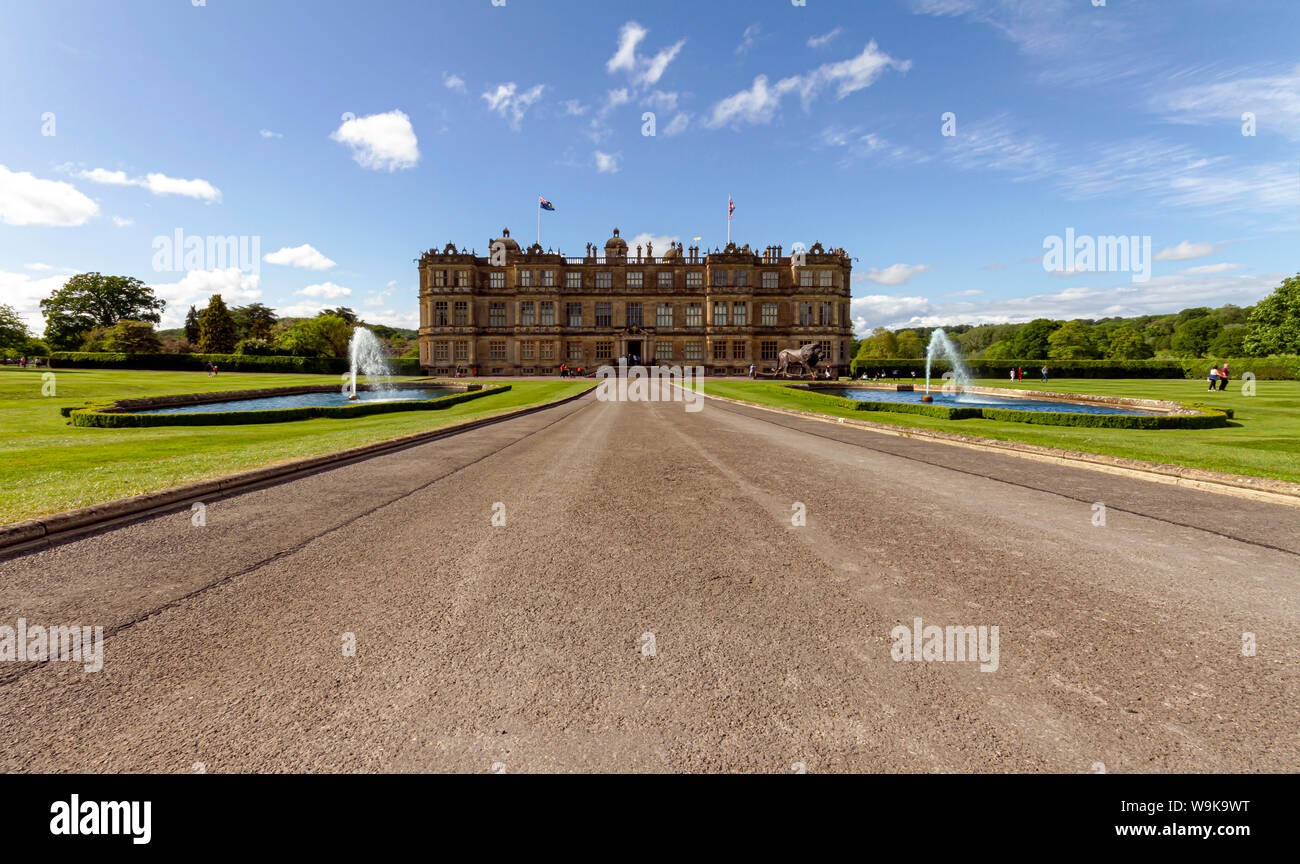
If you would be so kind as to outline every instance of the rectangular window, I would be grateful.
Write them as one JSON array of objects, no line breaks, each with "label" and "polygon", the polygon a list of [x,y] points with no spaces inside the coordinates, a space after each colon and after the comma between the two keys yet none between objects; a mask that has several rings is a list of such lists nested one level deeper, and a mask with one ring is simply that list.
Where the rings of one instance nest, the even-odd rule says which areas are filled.
[{"label": "rectangular window", "polygon": [[455,344],[455,360],[459,362],[463,362],[468,360],[469,347],[469,343],[464,341],[457,341]]},{"label": "rectangular window", "polygon": [[820,287],[833,287],[833,271],[827,270],[818,271],[818,283]]},{"label": "rectangular window", "polygon": [[541,301],[539,305],[540,319],[539,323],[543,326],[553,326],[555,323],[555,303],[552,301]]},{"label": "rectangular window", "polygon": [[799,322],[800,326],[813,326],[814,322],[813,302],[801,301],[799,304]]},{"label": "rectangular window", "polygon": [[737,326],[748,326],[748,303],[741,301],[733,302],[732,310],[733,316],[733,323]]},{"label": "rectangular window", "polygon": [[450,358],[449,343],[445,341],[434,342],[434,359],[438,361],[446,361]]},{"label": "rectangular window", "polygon": [[489,304],[489,327],[502,327],[506,326],[506,317],[505,302],[493,302]]},{"label": "rectangular window", "polygon": [[489,342],[489,360],[506,360],[506,342],[503,340],[493,340]]},{"label": "rectangular window", "polygon": [[739,341],[732,342],[732,360],[745,360],[747,355],[747,346],[745,342]]},{"label": "rectangular window", "polygon": [[833,304],[827,300],[820,303],[820,319],[819,323],[824,326],[829,326],[832,324],[833,308]]},{"label": "rectangular window", "polygon": [[639,327],[643,326],[642,319],[642,304],[639,302],[631,302],[626,305],[626,326],[631,327]]},{"label": "rectangular window", "polygon": [[778,323],[778,303],[762,303],[762,317],[761,322],[762,326],[776,326]]},{"label": "rectangular window", "polygon": [[703,359],[703,343],[697,340],[687,340],[683,346],[683,359],[690,361],[698,361]]},{"label": "rectangular window", "polygon": [[726,271],[720,270],[716,270],[712,272],[712,286],[727,286],[727,275]]},{"label": "rectangular window", "polygon": [[597,302],[595,305],[595,326],[600,327],[608,327],[612,326],[612,318],[611,303],[607,302]]},{"label": "rectangular window", "polygon": [[743,287],[747,286],[747,271],[741,270],[733,271],[733,278],[732,285]]},{"label": "rectangular window", "polygon": [[447,270],[435,270],[433,273],[434,280],[433,285],[439,287],[445,287],[447,284]]},{"label": "rectangular window", "polygon": [[763,341],[760,346],[761,354],[761,359],[765,361],[776,361],[778,354],[778,343],[775,341]]},{"label": "rectangular window", "polygon": [[551,342],[542,342],[539,346],[539,360],[553,360],[555,352],[555,343]]},{"label": "rectangular window", "polygon": [[582,360],[582,345],[578,342],[569,342],[566,346],[566,359],[571,361]]},{"label": "rectangular window", "polygon": [[631,271],[626,274],[627,286],[630,289],[641,289],[643,286],[643,273],[640,271]]},{"label": "rectangular window", "polygon": [[673,327],[673,304],[660,303],[657,307],[657,314],[656,323],[658,328],[669,328]]},{"label": "rectangular window", "polygon": [[571,289],[580,289],[582,286],[582,275],[580,271],[566,271],[566,278],[565,287]]},{"label": "rectangular window", "polygon": [[522,287],[529,287],[533,286],[533,270],[521,270],[518,272],[519,280],[519,285]]},{"label": "rectangular window", "polygon": [[[674,274],[670,271],[660,271],[657,275],[657,284],[659,288],[670,288],[674,287]],[[688,283],[689,281],[689,273],[688,275]]]},{"label": "rectangular window", "polygon": [[728,308],[729,304],[725,301],[715,301],[713,305],[713,318],[712,323],[716,326],[726,326],[728,322]]},{"label": "rectangular window", "polygon": [[686,316],[685,323],[687,327],[698,327],[703,326],[703,305],[700,303],[688,303],[686,306]]},{"label": "rectangular window", "polygon": [[433,326],[449,326],[448,305],[447,301],[435,301],[434,306],[434,317]]},{"label": "rectangular window", "polygon": [[535,325],[535,305],[534,301],[522,301],[520,305],[520,324],[524,326],[531,326]]},{"label": "rectangular window", "polygon": [[807,270],[802,270],[799,275],[799,283],[801,287],[813,287],[813,271]]},{"label": "rectangular window", "polygon": [[612,358],[613,347],[613,343],[608,341],[597,341],[594,347],[594,360],[607,360]]},{"label": "rectangular window", "polygon": [[686,275],[686,288],[699,289],[703,287],[703,271],[688,271]]},{"label": "rectangular window", "polygon": [[454,287],[468,287],[469,281],[468,271],[461,270],[457,270],[452,272],[454,273]]},{"label": "rectangular window", "polygon": [[777,288],[779,285],[779,274],[775,271],[764,271],[762,274],[762,288]]},{"label": "rectangular window", "polygon": [[663,340],[657,340],[655,346],[656,358],[660,361],[670,361],[673,357],[673,346],[671,341]]},{"label": "rectangular window", "polygon": [[572,327],[582,327],[582,306],[581,302],[570,302],[566,304],[566,318],[567,326]]},{"label": "rectangular window", "polygon": [[555,284],[555,270],[541,270],[542,278],[542,285],[546,287],[553,287]]},{"label": "rectangular window", "polygon": [[503,271],[495,270],[489,273],[489,287],[495,289],[500,289],[505,287],[505,275]]},{"label": "rectangular window", "polygon": [[598,289],[608,289],[612,287],[612,274],[607,271],[602,271],[595,274],[595,287]]},{"label": "rectangular window", "polygon": [[715,361],[725,361],[727,358],[727,343],[724,341],[715,341],[712,346],[712,359]]},{"label": "rectangular window", "polygon": [[469,326],[469,316],[468,303],[465,301],[456,301],[454,307],[454,322],[455,326]]},{"label": "rectangular window", "polygon": [[531,361],[535,359],[536,349],[536,342],[530,341],[524,341],[520,343],[520,356],[522,361]]}]

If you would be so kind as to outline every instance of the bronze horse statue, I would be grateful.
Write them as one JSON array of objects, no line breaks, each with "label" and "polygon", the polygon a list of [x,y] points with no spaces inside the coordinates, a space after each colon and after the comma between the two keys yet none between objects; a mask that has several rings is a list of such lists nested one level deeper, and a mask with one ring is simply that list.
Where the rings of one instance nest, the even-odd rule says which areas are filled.
[{"label": "bronze horse statue", "polygon": [[784,377],[788,377],[788,368],[791,363],[799,363],[810,378],[815,378],[815,369],[822,359],[819,343],[807,343],[797,350],[785,349],[779,352],[777,373]]}]

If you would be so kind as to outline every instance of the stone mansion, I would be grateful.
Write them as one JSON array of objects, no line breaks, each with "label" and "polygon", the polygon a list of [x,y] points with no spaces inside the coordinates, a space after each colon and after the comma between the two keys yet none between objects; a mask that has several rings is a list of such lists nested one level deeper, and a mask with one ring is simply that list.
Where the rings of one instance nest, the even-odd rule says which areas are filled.
[{"label": "stone mansion", "polygon": [[557,375],[561,364],[587,372],[626,357],[630,363],[704,366],[708,375],[746,375],[752,362],[761,371],[774,368],[779,350],[820,341],[826,368],[846,373],[850,362],[851,321],[849,317],[851,258],[843,249],[824,250],[819,242],[806,251],[785,255],[779,245],[758,252],[733,244],[713,252],[675,244],[657,255],[651,244],[631,250],[616,228],[602,251],[589,243],[584,257],[568,257],[534,245],[523,250],[508,232],[491,241],[487,258],[448,244],[442,251],[430,250],[419,259],[420,361],[429,374]]}]

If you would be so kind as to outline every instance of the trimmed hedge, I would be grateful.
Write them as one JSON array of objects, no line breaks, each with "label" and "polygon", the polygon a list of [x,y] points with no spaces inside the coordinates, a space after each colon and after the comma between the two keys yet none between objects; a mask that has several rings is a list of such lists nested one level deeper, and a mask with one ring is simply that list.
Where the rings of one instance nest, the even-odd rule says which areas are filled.
[{"label": "trimmed hedge", "polygon": [[1221,409],[1196,403],[1178,403],[1184,406],[1204,413],[1189,415],[1174,414],[1126,415],[1091,414],[1074,412],[1051,412],[975,406],[962,406],[899,402],[871,402],[789,387],[802,400],[817,405],[855,411],[875,411],[912,414],[948,420],[985,419],[1046,425],[1101,428],[1144,429],[1195,429],[1223,427],[1233,415],[1232,409]]},{"label": "trimmed hedge", "polygon": [[[1051,378],[1151,378],[1204,379],[1211,363],[1220,367],[1226,361],[1234,379],[1240,378],[1243,372],[1251,372],[1260,380],[1300,380],[1300,356],[1284,355],[1264,358],[1188,358],[1153,360],[1077,360],[1073,361],[1033,360],[997,360],[971,359],[966,361],[975,377],[1007,379],[1012,368],[1024,368],[1026,380],[1039,380],[1041,367],[1046,363]],[[871,375],[883,368],[888,376],[898,369],[900,378],[910,379],[912,370],[916,372],[918,380],[924,380],[925,358],[903,358],[885,359],[857,358],[852,361],[851,370],[855,377],[864,371]],[[937,377],[952,367],[947,358],[936,360],[932,366],[932,376]]]},{"label": "trimmed hedge", "polygon": [[509,391],[512,385],[498,386],[448,395],[428,400],[359,403],[342,406],[305,406],[289,408],[218,412],[203,412],[164,414],[138,414],[108,411],[114,403],[99,403],[60,409],[63,416],[69,417],[75,426],[106,428],[134,428],[170,426],[238,425],[298,421],[317,417],[332,418],[346,418],[403,411],[440,410],[468,401]]},{"label": "trimmed hedge", "polygon": [[[303,357],[276,355],[210,354],[132,354],[108,352],[55,352],[49,357],[56,368],[101,368],[169,371],[204,371],[206,361],[217,365],[220,371],[321,374],[343,374],[350,370],[349,360],[343,358]],[[416,376],[424,374],[418,360],[398,359],[389,361],[395,375]]]}]

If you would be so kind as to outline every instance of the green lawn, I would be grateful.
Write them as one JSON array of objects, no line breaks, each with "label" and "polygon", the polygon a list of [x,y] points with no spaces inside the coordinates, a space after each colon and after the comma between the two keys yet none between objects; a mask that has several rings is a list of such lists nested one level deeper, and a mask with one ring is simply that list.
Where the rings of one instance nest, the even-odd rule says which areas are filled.
[{"label": "green lawn", "polygon": [[212,378],[203,373],[106,370],[56,370],[56,396],[42,395],[42,371],[0,367],[0,523],[6,523],[299,458],[338,450],[562,398],[594,385],[590,382],[510,381],[512,391],[435,411],[405,412],[347,419],[317,419],[286,423],[234,426],[109,429],[71,427],[59,413],[59,407],[94,400],[307,384],[339,384],[339,375],[231,373]]},{"label": "green lawn", "polygon": [[[885,412],[859,412],[817,408],[817,412],[907,427],[938,430],[1053,447],[1300,482],[1300,381],[1257,381],[1255,396],[1242,396],[1240,381],[1233,380],[1228,391],[1209,393],[1203,380],[1053,379],[1049,385],[1027,380],[1015,385],[1005,379],[981,379],[978,385],[1196,402],[1234,409],[1235,417],[1228,428],[1197,430],[1126,430],[1044,426],[980,419],[952,421]],[[710,394],[786,408],[809,410],[809,406],[785,394],[778,383],[746,381],[706,381],[703,389]]]}]

